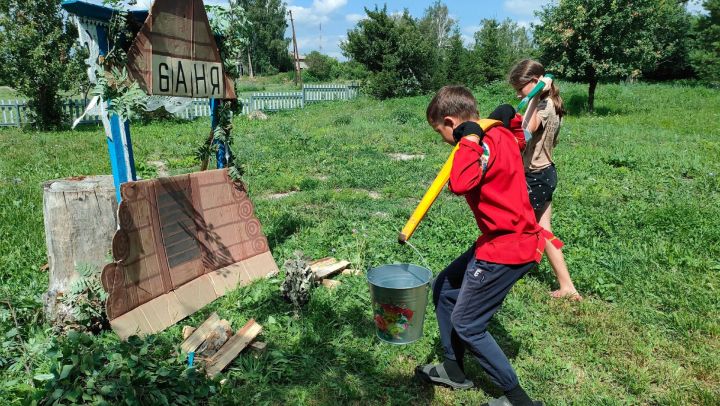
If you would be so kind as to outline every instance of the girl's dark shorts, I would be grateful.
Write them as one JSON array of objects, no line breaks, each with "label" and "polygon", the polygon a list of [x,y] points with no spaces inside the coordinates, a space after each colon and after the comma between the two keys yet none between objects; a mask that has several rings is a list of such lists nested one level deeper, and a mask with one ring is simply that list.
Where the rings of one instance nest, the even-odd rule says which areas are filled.
[{"label": "girl's dark shorts", "polygon": [[536,172],[527,172],[525,173],[530,202],[534,210],[542,210],[545,204],[552,201],[552,197],[557,185],[557,172],[554,164],[552,164],[546,168]]}]

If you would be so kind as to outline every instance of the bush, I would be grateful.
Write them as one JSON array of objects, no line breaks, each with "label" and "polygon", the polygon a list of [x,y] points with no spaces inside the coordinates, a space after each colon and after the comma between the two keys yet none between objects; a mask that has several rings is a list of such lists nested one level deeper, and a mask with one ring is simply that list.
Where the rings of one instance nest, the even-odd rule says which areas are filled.
[{"label": "bush", "polygon": [[215,384],[207,379],[203,372],[186,367],[184,358],[170,345],[153,336],[144,340],[134,336],[124,342],[105,336],[97,339],[82,333],[72,332],[65,338],[59,338],[49,353],[55,358],[50,373],[36,375],[34,380],[45,382],[45,386],[37,392],[36,399],[40,404],[114,403],[139,404],[184,404],[188,405],[205,404],[207,398],[217,392]]}]

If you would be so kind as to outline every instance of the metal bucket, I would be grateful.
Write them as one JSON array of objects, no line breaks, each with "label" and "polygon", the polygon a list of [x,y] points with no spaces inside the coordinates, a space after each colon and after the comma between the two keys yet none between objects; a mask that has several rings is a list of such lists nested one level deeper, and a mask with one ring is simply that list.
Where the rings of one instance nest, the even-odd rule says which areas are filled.
[{"label": "metal bucket", "polygon": [[392,265],[384,265],[370,270],[367,275],[371,296],[377,336],[383,341],[394,344],[409,344],[421,338],[423,333],[423,326],[428,299],[428,295],[432,273],[426,268],[410,264],[394,264]]}]

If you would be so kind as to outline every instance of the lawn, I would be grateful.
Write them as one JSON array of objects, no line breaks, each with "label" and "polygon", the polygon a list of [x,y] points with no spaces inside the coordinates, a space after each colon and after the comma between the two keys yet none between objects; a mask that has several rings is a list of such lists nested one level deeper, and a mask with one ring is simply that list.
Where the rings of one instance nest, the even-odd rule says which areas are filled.
[{"label": "lawn", "polygon": [[[587,298],[581,303],[549,299],[556,284],[546,261],[515,286],[490,329],[511,359],[526,390],[550,405],[720,405],[720,231],[720,92],[707,88],[641,84],[599,86],[594,115],[582,113],[586,87],[566,84],[562,92],[571,113],[562,129],[556,157],[560,181],[554,204],[554,232],[566,242],[565,255],[578,290]],[[430,311],[423,339],[409,346],[384,345],[374,337],[368,289],[363,277],[341,276],[342,285],[335,290],[317,289],[299,319],[279,295],[280,276],[238,289],[152,339],[120,344],[112,332],[89,338],[58,339],[42,320],[41,296],[47,286],[41,183],[52,178],[111,173],[101,130],[94,127],[72,132],[42,133],[9,129],[0,131],[0,296],[0,342],[0,396],[8,404],[46,395],[42,382],[31,378],[72,362],[92,351],[95,364],[48,388],[76,387],[88,403],[133,387],[138,402],[192,402],[189,397],[172,395],[190,385],[203,404],[477,404],[498,393],[476,365],[468,360],[470,376],[482,390],[458,392],[425,386],[412,379],[415,365],[438,360],[441,353],[436,320]],[[298,249],[314,259],[330,255],[351,261],[358,270],[394,262],[422,262],[411,250],[396,243],[397,234],[450,151],[423,120],[429,96],[384,101],[367,99],[310,106],[302,110],[272,114],[267,122],[235,118],[235,152],[246,168],[245,181],[279,266]],[[214,310],[238,327],[252,317],[262,324],[269,350],[258,359],[243,354],[222,375],[224,385],[189,375],[168,379],[183,368],[178,353],[182,324],[198,325]],[[412,239],[436,274],[477,237],[472,217],[463,200],[443,192]],[[195,169],[194,150],[208,132],[209,120],[186,123],[158,123],[132,128],[138,170],[144,178],[157,175],[149,161],[164,160],[173,174]],[[512,92],[502,85],[477,90],[481,114],[512,98]],[[400,162],[390,156],[396,152],[417,157]],[[273,194],[296,192],[280,199]]]}]

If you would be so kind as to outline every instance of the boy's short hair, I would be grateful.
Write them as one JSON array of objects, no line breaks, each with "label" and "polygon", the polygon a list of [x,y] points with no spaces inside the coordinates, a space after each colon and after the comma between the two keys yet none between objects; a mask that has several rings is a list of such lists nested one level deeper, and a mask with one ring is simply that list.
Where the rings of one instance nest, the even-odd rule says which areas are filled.
[{"label": "boy's short hair", "polygon": [[457,117],[462,120],[478,119],[479,113],[477,106],[477,102],[470,90],[463,86],[449,85],[441,88],[431,101],[426,110],[426,116],[428,123],[432,126],[440,124],[445,116]]}]

